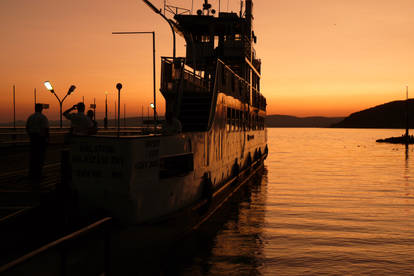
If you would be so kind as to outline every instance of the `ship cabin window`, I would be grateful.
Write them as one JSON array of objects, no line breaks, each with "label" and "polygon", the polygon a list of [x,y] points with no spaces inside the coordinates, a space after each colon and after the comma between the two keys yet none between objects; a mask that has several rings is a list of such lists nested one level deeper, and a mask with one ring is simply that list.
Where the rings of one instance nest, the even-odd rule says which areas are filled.
[{"label": "ship cabin window", "polygon": [[249,117],[249,115],[247,111],[245,111],[244,114],[244,120],[245,130],[250,130]]},{"label": "ship cabin window", "polygon": [[234,39],[234,40],[239,41],[241,41],[241,35],[239,34],[235,34]]},{"label": "ship cabin window", "polygon": [[239,131],[248,130],[251,128],[248,121],[253,122],[253,119],[250,119],[249,112],[231,108],[227,106],[227,109],[226,128],[228,132],[235,131]]},{"label": "ship cabin window", "polygon": [[261,130],[265,129],[265,118],[264,117],[260,117],[260,128]]},{"label": "ship cabin window", "polygon": [[250,120],[251,130],[263,130],[265,127],[265,118],[257,115],[258,114],[253,114],[250,116]]},{"label": "ship cabin window", "polygon": [[257,117],[253,114],[252,113],[251,118],[252,130],[256,130],[257,123],[256,118]]},{"label": "ship cabin window", "polygon": [[234,41],[235,39],[235,35],[231,34],[233,35],[226,35],[224,36],[224,40],[225,42],[230,41]]},{"label": "ship cabin window", "polygon": [[211,41],[210,36],[204,35],[202,35],[201,38],[202,39],[199,41],[204,42],[206,43]]},{"label": "ship cabin window", "polygon": [[226,127],[227,131],[231,131],[231,108],[227,108],[226,124]]},{"label": "ship cabin window", "polygon": [[234,109],[232,109],[232,113],[231,111],[232,115],[231,121],[232,129],[233,131],[237,131],[236,116],[236,110]]}]

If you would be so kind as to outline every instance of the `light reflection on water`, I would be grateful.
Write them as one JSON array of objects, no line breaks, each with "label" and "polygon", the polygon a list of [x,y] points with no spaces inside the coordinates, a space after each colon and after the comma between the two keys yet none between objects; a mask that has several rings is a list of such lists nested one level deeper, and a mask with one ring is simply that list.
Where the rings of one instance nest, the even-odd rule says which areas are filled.
[{"label": "light reflection on water", "polygon": [[[233,201],[222,215],[224,221],[212,222],[190,243],[196,244],[177,268],[176,273],[182,275],[414,275],[414,196],[414,153],[412,145],[406,150],[405,146],[375,143],[375,139],[401,135],[401,130],[309,129],[269,129],[269,155],[263,175],[250,184],[238,200]],[[215,230],[211,230],[213,224],[219,227]]]}]

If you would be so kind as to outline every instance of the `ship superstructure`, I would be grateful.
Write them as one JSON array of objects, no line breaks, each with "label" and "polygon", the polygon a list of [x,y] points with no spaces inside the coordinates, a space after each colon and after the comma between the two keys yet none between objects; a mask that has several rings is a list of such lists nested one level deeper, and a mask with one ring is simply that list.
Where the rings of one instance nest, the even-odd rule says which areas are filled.
[{"label": "ship superstructure", "polygon": [[80,207],[84,210],[102,209],[125,223],[137,224],[163,217],[185,209],[213,196],[242,171],[249,168],[256,160],[262,160],[267,153],[267,134],[264,124],[266,113],[266,99],[260,92],[261,61],[256,56],[253,46],[257,40],[253,30],[253,0],[246,0],[244,11],[239,14],[226,12],[215,13],[210,4],[205,0],[203,8],[197,11],[197,15],[185,14],[176,14],[170,22],[176,32],[183,36],[186,42],[186,57],[161,57],[161,85],[160,90],[166,102],[166,114],[179,120],[183,132],[173,134],[160,132],[143,135],[121,137],[96,136],[75,138],[71,151],[73,185],[78,195]]},{"label": "ship superstructure", "polygon": [[[253,46],[257,39],[252,29],[253,21],[253,2],[248,0],[245,8],[244,17],[241,10],[240,15],[232,12],[220,12],[217,17],[209,2],[205,1],[202,10],[198,10],[196,15],[176,14],[174,26],[177,32],[185,38],[186,44],[186,58],[162,58],[162,70],[161,91],[167,102],[166,111],[173,111],[181,121],[185,131],[208,131],[215,118],[215,110],[210,103],[215,101],[214,96],[221,93],[233,98],[240,106],[229,106],[228,125],[245,130],[263,128],[266,106],[266,100],[260,93],[261,60],[257,58]],[[191,102],[196,100],[204,112],[199,112]]]}]

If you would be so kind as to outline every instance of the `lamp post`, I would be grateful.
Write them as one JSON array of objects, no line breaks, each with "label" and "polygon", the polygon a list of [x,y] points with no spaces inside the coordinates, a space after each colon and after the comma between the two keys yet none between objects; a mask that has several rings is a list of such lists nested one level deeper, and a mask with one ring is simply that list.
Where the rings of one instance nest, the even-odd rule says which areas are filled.
[{"label": "lamp post", "polygon": [[171,22],[165,15],[161,13],[161,10],[157,9],[152,3],[147,0],[143,0],[144,3],[151,8],[154,12],[158,14],[165,20],[166,20],[170,27],[172,31],[173,37],[173,58],[175,61],[176,53],[176,42],[175,31],[173,26]]},{"label": "lamp post", "polygon": [[94,120],[96,120],[96,98],[94,98],[94,104],[92,106],[94,112],[93,119]]},{"label": "lamp post", "polygon": [[13,129],[16,130],[16,111],[15,96],[15,85],[13,85]]},{"label": "lamp post", "polygon": [[107,97],[108,93],[106,91],[105,94],[105,113],[104,124],[104,128],[107,129],[108,127],[108,114],[107,101]]},{"label": "lamp post", "polygon": [[55,92],[53,87],[49,81],[45,81],[44,84],[47,90],[49,90],[57,99],[59,103],[60,109],[60,128],[62,128],[62,105],[67,96],[69,96],[76,88],[76,86],[75,85],[71,85],[67,93],[61,101],[60,99]]},{"label": "lamp post", "polygon": [[118,130],[117,133],[118,138],[120,134],[120,92],[122,88],[122,84],[121,83],[117,83],[116,87],[118,91],[118,117],[117,128]]},{"label": "lamp post", "polygon": [[154,104],[155,103],[151,103],[150,106],[154,111],[154,132],[156,131],[157,125],[156,119],[157,115],[156,112],[156,108]]},{"label": "lamp post", "polygon": [[[156,115],[156,75],[155,58],[156,54],[155,39],[155,32],[153,31],[151,32],[112,32],[112,34],[152,34],[153,42],[153,95],[154,109],[153,107],[154,113],[154,121],[156,121],[157,120]],[[175,56],[175,48],[174,50],[174,58]]]}]

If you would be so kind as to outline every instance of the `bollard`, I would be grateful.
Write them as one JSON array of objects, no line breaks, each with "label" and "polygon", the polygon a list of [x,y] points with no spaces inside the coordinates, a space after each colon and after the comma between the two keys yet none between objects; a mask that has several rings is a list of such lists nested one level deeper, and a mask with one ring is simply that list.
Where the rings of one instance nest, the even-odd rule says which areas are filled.
[{"label": "bollard", "polygon": [[62,214],[64,225],[69,226],[70,222],[70,215],[71,201],[72,201],[70,185],[71,185],[71,173],[70,154],[69,150],[61,150],[61,176],[60,183],[57,183],[56,191],[58,200],[58,204],[61,206]]},{"label": "bollard", "polygon": [[61,153],[61,180],[58,184],[56,188],[58,195],[63,197],[64,198],[69,189],[71,178],[71,170],[70,157],[69,150],[62,150]]}]

